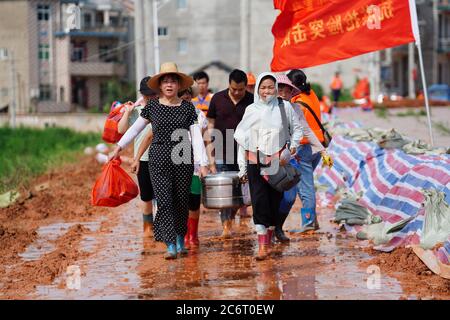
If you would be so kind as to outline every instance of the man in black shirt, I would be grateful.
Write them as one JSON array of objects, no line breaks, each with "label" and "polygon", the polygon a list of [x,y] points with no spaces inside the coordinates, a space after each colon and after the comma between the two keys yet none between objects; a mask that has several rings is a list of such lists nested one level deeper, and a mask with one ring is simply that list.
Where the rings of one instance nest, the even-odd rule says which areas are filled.
[{"label": "man in black shirt", "polygon": [[[253,94],[246,91],[247,79],[245,72],[235,69],[229,74],[229,87],[226,89],[215,94],[210,103],[209,109],[207,114],[208,122],[209,141],[214,143],[208,145],[207,149],[210,162],[210,171],[213,173],[224,171],[239,171],[237,160],[237,144],[234,139],[234,132],[237,126],[242,119],[245,112],[246,107],[254,102]],[[228,239],[231,235],[231,231],[232,221],[236,213],[235,209],[222,209],[220,212],[223,229],[223,237]]]}]

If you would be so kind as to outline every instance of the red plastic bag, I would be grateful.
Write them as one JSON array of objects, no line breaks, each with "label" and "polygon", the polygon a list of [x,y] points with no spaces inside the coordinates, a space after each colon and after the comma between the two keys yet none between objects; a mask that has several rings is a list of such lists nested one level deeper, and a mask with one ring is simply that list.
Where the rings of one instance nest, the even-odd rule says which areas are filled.
[{"label": "red plastic bag", "polygon": [[123,108],[126,106],[123,104],[119,104],[118,106],[116,102],[112,104],[112,108],[105,122],[102,138],[105,142],[110,143],[117,143],[123,135],[118,133],[118,124],[121,119],[123,115]]},{"label": "red plastic bag", "polygon": [[121,161],[119,160],[112,160],[105,165],[100,176],[96,181],[93,188],[91,201],[93,206],[116,207],[129,201],[136,197],[139,193],[138,187],[129,175],[120,167]]}]

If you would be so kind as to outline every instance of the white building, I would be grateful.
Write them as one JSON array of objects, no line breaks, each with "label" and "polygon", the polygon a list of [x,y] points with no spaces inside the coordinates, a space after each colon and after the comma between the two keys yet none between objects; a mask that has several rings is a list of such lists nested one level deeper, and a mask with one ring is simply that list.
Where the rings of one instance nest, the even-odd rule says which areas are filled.
[{"label": "white building", "polygon": [[[251,71],[255,74],[269,70],[272,57],[273,38],[271,28],[278,12],[273,9],[273,0],[164,0],[158,1],[160,8],[158,12],[158,24],[160,61],[176,61],[183,72],[191,73],[207,65],[207,71],[213,74],[211,87],[215,90],[227,87],[227,69],[239,68],[245,71]],[[421,87],[420,77],[411,82],[412,71],[417,65],[417,53],[409,60],[410,52],[407,45],[395,49],[372,53],[316,67],[305,69],[310,81],[321,84],[326,91],[335,71],[340,71],[346,88],[353,88],[357,77],[367,76],[371,81],[375,92],[395,92],[402,95],[414,95],[416,87]],[[422,37],[429,41],[424,41],[424,54],[428,85],[439,82],[449,82],[448,51],[449,24],[450,25],[448,0],[417,0]],[[136,34],[141,36],[136,38],[137,80],[147,74],[153,74],[158,71],[155,67],[153,41],[153,20],[152,0],[136,0]],[[434,37],[426,36],[432,32]]]}]

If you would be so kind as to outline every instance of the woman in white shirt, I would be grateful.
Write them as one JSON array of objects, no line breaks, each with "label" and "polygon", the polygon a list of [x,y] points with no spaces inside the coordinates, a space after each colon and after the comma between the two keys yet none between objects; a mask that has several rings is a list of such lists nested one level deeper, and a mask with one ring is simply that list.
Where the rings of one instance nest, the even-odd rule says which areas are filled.
[{"label": "woman in white shirt", "polygon": [[[289,127],[287,131],[283,126],[278,99],[278,86],[274,75],[270,73],[263,73],[258,78],[255,89],[254,103],[247,107],[243,118],[236,130],[234,137],[239,145],[238,161],[240,170],[239,175],[244,182],[248,178],[252,203],[254,223],[258,237],[258,248],[257,260],[264,260],[267,256],[273,233],[277,221],[278,211],[283,194],[270,186],[266,179],[267,169],[264,165],[279,163],[279,165],[285,165],[295,153],[300,141],[303,136],[303,131],[297,115],[289,102],[283,101]],[[286,140],[290,140],[290,150],[286,149]],[[285,136],[288,130],[290,136]]]}]

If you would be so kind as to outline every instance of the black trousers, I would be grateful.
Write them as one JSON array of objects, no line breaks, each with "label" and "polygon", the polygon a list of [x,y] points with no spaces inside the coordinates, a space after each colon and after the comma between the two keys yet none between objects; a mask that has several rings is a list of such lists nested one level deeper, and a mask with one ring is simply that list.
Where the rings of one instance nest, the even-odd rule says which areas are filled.
[{"label": "black trousers", "polygon": [[266,227],[275,226],[277,222],[277,217],[279,213],[280,204],[283,196],[283,193],[276,190],[269,185],[265,179],[261,176],[259,166],[255,164],[248,164],[247,171],[252,202],[254,224],[264,225]]},{"label": "black trousers", "polygon": [[337,89],[333,89],[332,92],[333,97],[333,101],[337,103],[339,100],[339,98],[341,94],[341,90],[339,89],[335,90]]}]

